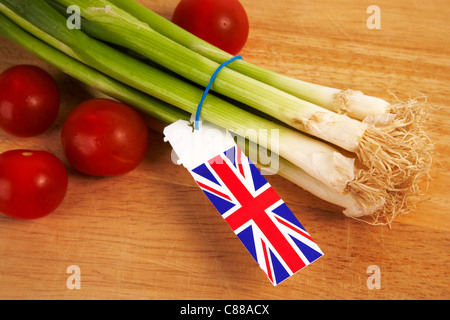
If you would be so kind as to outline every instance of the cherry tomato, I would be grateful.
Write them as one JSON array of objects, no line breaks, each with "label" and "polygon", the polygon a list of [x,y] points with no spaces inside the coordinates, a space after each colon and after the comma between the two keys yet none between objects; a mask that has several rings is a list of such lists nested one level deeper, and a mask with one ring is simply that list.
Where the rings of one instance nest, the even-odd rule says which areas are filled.
[{"label": "cherry tomato", "polygon": [[0,212],[10,217],[20,219],[35,219],[43,217],[54,211],[62,202],[66,195],[68,184],[68,177],[66,169],[62,162],[54,155],[45,151],[19,150],[11,150],[5,152],[0,155]]},{"label": "cherry tomato", "polygon": [[233,55],[235,55],[241,51],[247,40],[249,32],[249,23],[247,15],[244,8],[238,0],[183,0],[177,5],[172,18],[172,22],[200,38],[221,49]]},{"label": "cherry tomato", "polygon": [[91,99],[77,106],[68,116],[63,126],[62,133],[62,143],[64,152],[69,163],[76,169],[84,174],[96,176],[115,176],[127,173],[136,168],[142,161],[148,149],[149,138],[148,129],[142,117],[132,108],[122,103],[107,99]]},{"label": "cherry tomato", "polygon": [[49,129],[55,121],[59,112],[60,98],[59,91],[56,83],[52,77],[45,71],[36,66],[26,65],[20,65],[9,68],[0,74],[0,127],[6,132],[12,135],[20,137],[29,137],[38,135]]}]

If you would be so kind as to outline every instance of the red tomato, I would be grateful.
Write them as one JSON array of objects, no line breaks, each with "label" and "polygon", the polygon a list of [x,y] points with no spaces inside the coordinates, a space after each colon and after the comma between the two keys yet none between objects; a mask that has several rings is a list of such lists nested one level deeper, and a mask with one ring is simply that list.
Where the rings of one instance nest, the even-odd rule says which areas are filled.
[{"label": "red tomato", "polygon": [[247,40],[249,32],[249,23],[247,15],[244,8],[238,0],[182,0],[175,9],[172,19],[174,23],[193,34],[215,46],[233,55],[235,55],[241,51]]},{"label": "red tomato", "polygon": [[57,85],[53,78],[45,71],[35,66],[27,65],[18,65],[4,71],[0,76],[0,127],[5,131],[15,136],[24,137],[29,137],[38,135],[44,132],[52,126],[58,114],[60,102],[60,97]]},{"label": "red tomato", "polygon": [[95,176],[115,176],[130,172],[140,164],[147,152],[149,140],[148,129],[142,117],[132,108],[122,103],[107,99],[92,99],[81,104],[70,113],[65,122],[62,131],[62,143],[64,152],[68,161],[74,168],[83,173]]},{"label": "red tomato", "polygon": [[4,151],[0,156],[0,212],[10,217],[20,219],[35,219],[43,217],[54,211],[62,202],[66,195],[68,184],[68,177],[66,169],[61,161],[54,155],[45,151],[19,150]]}]

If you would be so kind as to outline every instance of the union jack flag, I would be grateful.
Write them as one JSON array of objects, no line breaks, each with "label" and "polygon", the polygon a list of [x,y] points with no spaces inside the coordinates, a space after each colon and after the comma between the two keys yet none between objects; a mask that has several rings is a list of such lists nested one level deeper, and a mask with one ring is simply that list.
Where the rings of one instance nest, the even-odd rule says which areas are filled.
[{"label": "union jack flag", "polygon": [[199,186],[242,242],[274,285],[278,284],[323,255],[320,249],[287,206],[255,166],[242,152],[238,147],[234,147],[201,164],[193,169],[189,170]]}]

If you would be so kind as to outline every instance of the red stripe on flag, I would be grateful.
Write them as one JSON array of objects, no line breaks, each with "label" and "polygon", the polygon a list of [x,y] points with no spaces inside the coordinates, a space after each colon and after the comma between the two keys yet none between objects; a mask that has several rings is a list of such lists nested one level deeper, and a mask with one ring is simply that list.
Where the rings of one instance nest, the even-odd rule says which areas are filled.
[{"label": "red stripe on flag", "polygon": [[232,201],[230,197],[229,196],[214,189],[197,181],[198,184],[201,188],[206,190],[210,192],[226,199],[230,201]]},{"label": "red stripe on flag", "polygon": [[261,238],[262,247],[264,255],[267,272],[267,274],[271,282],[273,282],[274,281],[272,275],[269,259],[267,249],[265,244],[263,240]]},{"label": "red stripe on flag", "polygon": [[235,148],[237,155],[237,164],[240,172],[243,177],[245,177],[244,171],[243,169],[241,156],[242,154],[241,155],[241,151],[237,146],[236,149]]},{"label": "red stripe on flag", "polygon": [[307,234],[301,229],[295,226],[293,226],[288,223],[277,217],[275,218],[282,224],[299,233],[304,237],[308,239],[313,242],[315,241]]},{"label": "red stripe on flag", "polygon": [[219,155],[209,161],[211,168],[216,172],[219,177],[231,192],[237,199],[242,206],[247,202],[253,199],[253,198],[249,191],[243,183],[239,179],[234,173],[225,161]]}]

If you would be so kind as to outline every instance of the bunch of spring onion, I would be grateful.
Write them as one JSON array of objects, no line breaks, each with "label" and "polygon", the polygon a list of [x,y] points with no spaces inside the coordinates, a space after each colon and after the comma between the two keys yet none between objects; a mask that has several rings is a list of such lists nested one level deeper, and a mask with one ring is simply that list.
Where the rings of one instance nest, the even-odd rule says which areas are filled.
[{"label": "bunch of spring onion", "polygon": [[[202,108],[201,117],[240,135],[243,131],[251,149],[258,145],[280,155],[279,174],[325,200],[342,206],[346,215],[353,217],[370,217],[373,223],[390,223],[396,215],[409,211],[411,201],[419,192],[419,183],[427,176],[431,161],[430,152],[431,144],[422,126],[426,116],[420,102],[413,100],[392,106],[385,101],[356,92],[338,90],[304,82],[277,74],[243,61],[236,61],[220,72]],[[221,63],[230,59],[229,55],[193,36],[133,1],[109,0],[0,0],[0,33],[23,46],[44,60],[85,83],[168,123],[187,117],[195,112],[204,90],[214,72]],[[67,28],[66,6],[77,5],[83,17],[81,30]],[[270,139],[273,132],[277,133],[278,139]]]}]

